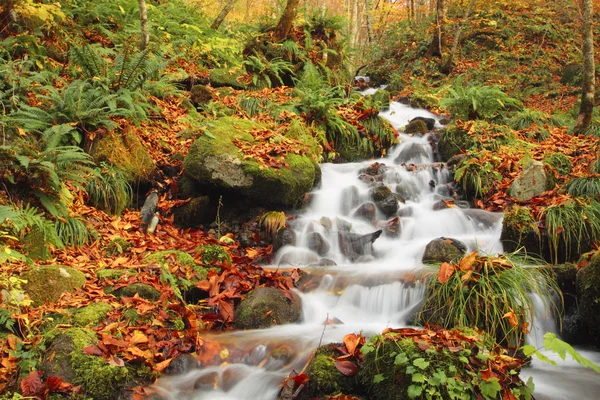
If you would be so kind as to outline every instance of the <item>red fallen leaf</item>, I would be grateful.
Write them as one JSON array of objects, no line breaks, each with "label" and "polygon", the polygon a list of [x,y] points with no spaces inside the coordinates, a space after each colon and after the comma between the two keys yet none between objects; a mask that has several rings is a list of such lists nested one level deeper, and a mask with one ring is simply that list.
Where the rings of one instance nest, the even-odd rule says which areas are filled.
[{"label": "red fallen leaf", "polygon": [[62,378],[55,376],[52,376],[48,377],[45,383],[46,383],[47,388],[51,391],[55,391],[59,389],[61,389],[63,382]]},{"label": "red fallen leaf", "polygon": [[427,343],[422,341],[418,341],[420,342],[417,342],[418,347],[423,351],[425,351],[429,349],[431,347],[430,344]]},{"label": "red fallen leaf", "polygon": [[214,321],[221,320],[221,315],[216,313],[209,313],[202,315],[202,320],[205,321]]},{"label": "red fallen leaf", "polygon": [[455,266],[449,263],[445,262],[441,264],[440,269],[438,275],[438,280],[441,284],[445,284],[450,278],[454,272],[455,270]]},{"label": "red fallen leaf", "polygon": [[114,366],[120,367],[124,367],[124,361],[120,358],[116,356],[112,356],[108,361],[108,364]]},{"label": "red fallen leaf", "polygon": [[495,373],[488,367],[487,369],[483,370],[480,372],[482,379],[486,380],[486,381],[492,378],[498,378],[498,375]]},{"label": "red fallen leaf", "polygon": [[344,375],[347,376],[354,376],[357,372],[357,368],[355,364],[353,362],[349,361],[337,361],[335,365],[336,369]]},{"label": "red fallen leaf", "polygon": [[296,386],[299,386],[303,384],[308,381],[309,377],[307,374],[299,374],[291,378],[293,382],[294,382]]},{"label": "red fallen leaf", "polygon": [[503,395],[502,400],[517,400],[517,399],[513,393],[510,390],[506,389],[505,389],[503,393]]},{"label": "red fallen leaf", "polygon": [[41,377],[42,373],[38,371],[32,371],[29,375],[22,380],[20,385],[23,396],[34,396],[42,390],[42,386]]},{"label": "red fallen leaf", "polygon": [[83,349],[84,354],[98,356],[100,356],[104,353],[98,347],[94,345],[90,345]]}]

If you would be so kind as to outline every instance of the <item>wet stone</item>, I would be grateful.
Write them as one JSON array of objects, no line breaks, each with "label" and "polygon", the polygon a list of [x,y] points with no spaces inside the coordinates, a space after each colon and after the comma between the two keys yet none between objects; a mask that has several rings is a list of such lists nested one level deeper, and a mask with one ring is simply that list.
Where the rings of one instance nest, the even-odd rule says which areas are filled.
[{"label": "wet stone", "polygon": [[328,253],[330,249],[330,245],[323,237],[320,233],[316,232],[312,232],[307,235],[308,248],[321,256],[323,256]]},{"label": "wet stone", "polygon": [[371,223],[373,223],[375,219],[376,213],[376,204],[369,202],[368,203],[364,203],[353,213],[353,217],[357,218],[362,219]]},{"label": "wet stone", "polygon": [[195,369],[199,366],[198,360],[191,354],[181,354],[171,361],[168,367],[164,369],[164,374],[169,376],[178,375],[182,375],[187,373]]}]

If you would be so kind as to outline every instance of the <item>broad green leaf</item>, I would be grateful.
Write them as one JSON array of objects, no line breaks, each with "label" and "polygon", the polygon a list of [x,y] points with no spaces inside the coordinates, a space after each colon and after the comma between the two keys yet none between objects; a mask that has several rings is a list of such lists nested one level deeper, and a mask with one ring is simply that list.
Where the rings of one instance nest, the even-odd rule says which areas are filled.
[{"label": "broad green leaf", "polygon": [[423,388],[420,386],[414,385],[410,385],[408,388],[408,394],[409,398],[414,399],[419,397],[420,396],[421,396]]},{"label": "broad green leaf", "polygon": [[424,383],[426,380],[426,376],[420,373],[417,373],[412,375],[412,382],[420,383]]},{"label": "broad green leaf", "polygon": [[413,365],[414,365],[422,370],[424,370],[431,364],[423,358],[418,358],[413,361]]},{"label": "broad green leaf", "polygon": [[480,382],[479,385],[482,395],[487,399],[496,399],[501,389],[498,378],[491,378]]},{"label": "broad green leaf", "polygon": [[376,374],[373,379],[373,383],[377,384],[378,383],[384,381],[386,378],[381,374]]}]

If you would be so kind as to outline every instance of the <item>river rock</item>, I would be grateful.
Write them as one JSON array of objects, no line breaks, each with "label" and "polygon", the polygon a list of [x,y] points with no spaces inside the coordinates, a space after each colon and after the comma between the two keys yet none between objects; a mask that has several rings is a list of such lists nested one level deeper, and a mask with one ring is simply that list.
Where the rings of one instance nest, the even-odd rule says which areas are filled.
[{"label": "river rock", "polygon": [[189,354],[181,354],[174,358],[168,366],[164,369],[163,373],[168,376],[181,375],[185,374],[194,370],[198,368],[199,364],[198,360],[193,355],[188,353]]},{"label": "river rock", "polygon": [[445,201],[441,199],[433,204],[432,209],[435,211],[451,208],[449,204],[447,202],[448,200]]},{"label": "river rock", "polygon": [[330,231],[332,227],[332,220],[328,217],[324,216],[320,218],[319,223],[327,230],[325,231]]},{"label": "river rock", "polygon": [[355,186],[350,186],[343,189],[341,193],[341,199],[340,210],[343,215],[348,215],[351,211],[353,209],[358,206],[360,200],[359,189]]},{"label": "river rock", "polygon": [[278,265],[288,266],[307,265],[313,264],[318,262],[319,258],[316,253],[307,249],[295,248],[291,248],[285,251],[281,256],[279,260]]},{"label": "river rock", "polygon": [[420,189],[414,181],[408,181],[408,180],[398,184],[395,189],[395,193],[399,195],[403,199],[406,201],[410,201],[417,202],[420,196]]},{"label": "river rock", "polygon": [[372,243],[382,234],[382,230],[378,230],[368,234],[358,234],[347,232],[338,232],[338,239],[340,250],[343,254],[353,260],[357,260],[358,256],[370,254],[372,251]]},{"label": "river rock", "polygon": [[421,261],[426,264],[447,262],[452,263],[457,261],[465,255],[466,251],[466,245],[458,240],[440,237],[431,241],[426,247]]},{"label": "river rock", "polygon": [[300,297],[296,294],[290,291],[284,292],[276,288],[264,287],[260,287],[249,292],[235,310],[235,324],[238,329],[258,329],[267,328],[274,325],[278,325],[296,322],[300,319],[302,310]]},{"label": "river rock", "polygon": [[404,127],[404,132],[408,134],[423,134],[428,132],[428,129],[427,125],[424,121],[420,120],[414,120],[410,122]]},{"label": "river rock", "polygon": [[312,232],[307,235],[308,248],[321,256],[323,256],[329,252],[330,248],[329,244],[323,237],[320,233],[316,232]]},{"label": "river rock", "polygon": [[544,164],[539,161],[532,160],[527,166],[513,182],[508,190],[508,194],[512,197],[520,201],[526,201],[541,194],[546,190],[547,180]]},{"label": "river rock", "polygon": [[383,175],[388,171],[388,167],[383,163],[375,162],[367,167],[360,170],[359,173],[364,174],[370,175],[374,177],[376,176]]},{"label": "river rock", "polygon": [[400,235],[401,231],[400,217],[397,216],[388,221],[380,221],[377,226],[382,229],[385,236],[388,237],[397,237]]},{"label": "river rock", "polygon": [[386,198],[375,203],[378,209],[387,217],[389,217],[397,213],[399,207],[397,197],[392,194],[386,197]]},{"label": "river rock", "polygon": [[335,222],[337,230],[343,232],[350,232],[352,228],[352,223],[338,217],[336,217]]},{"label": "river rock", "polygon": [[115,291],[114,295],[118,297],[134,297],[136,294],[141,298],[153,301],[159,300],[160,296],[160,292],[153,287],[149,285],[140,283],[134,283],[127,286],[121,288]]},{"label": "river rock", "polygon": [[63,293],[72,292],[84,286],[86,279],[82,272],[70,267],[59,265],[48,265],[46,266],[38,266],[23,274],[22,278],[27,281],[23,286],[25,292],[32,301],[34,306],[39,306],[43,304],[47,301],[52,303],[58,300]]},{"label": "river rock", "polygon": [[499,222],[504,215],[501,213],[494,213],[479,209],[473,209],[462,207],[460,208],[466,208],[462,210],[463,213],[483,228],[489,228]]},{"label": "river rock", "polygon": [[261,125],[252,121],[228,117],[224,117],[211,122],[210,135],[202,135],[192,145],[184,161],[184,167],[187,174],[201,184],[234,194],[252,203],[263,206],[297,207],[303,204],[305,194],[308,193],[320,176],[320,166],[308,155],[289,154],[284,158],[288,167],[272,168],[266,167],[250,157],[246,157],[237,145],[260,146],[260,142],[256,141],[250,132],[257,129],[266,129]]},{"label": "river rock", "polygon": [[365,174],[361,174],[358,176],[358,180],[362,182],[371,185],[369,184],[374,184],[376,181],[375,177],[371,175]]},{"label": "river rock", "polygon": [[376,204],[369,202],[363,204],[353,213],[353,217],[356,218],[362,219],[371,223],[375,222],[376,210]]},{"label": "river rock", "polygon": [[381,201],[392,195],[392,193],[389,187],[382,185],[383,186],[378,186],[370,190],[369,193],[370,198],[375,202]]},{"label": "river rock", "polygon": [[399,154],[394,160],[394,164],[413,163],[420,163],[426,161],[428,158],[428,154],[422,144],[416,143],[410,143],[401,150]]},{"label": "river rock", "polygon": [[281,248],[287,245],[295,246],[297,240],[295,231],[289,227],[285,227],[287,228],[280,229],[277,233],[274,239],[273,244],[273,251],[276,252]]},{"label": "river rock", "polygon": [[436,121],[434,118],[430,118],[419,116],[418,116],[409,121],[410,122],[417,121],[421,121],[425,122],[426,125],[428,130],[430,131],[434,129]]}]

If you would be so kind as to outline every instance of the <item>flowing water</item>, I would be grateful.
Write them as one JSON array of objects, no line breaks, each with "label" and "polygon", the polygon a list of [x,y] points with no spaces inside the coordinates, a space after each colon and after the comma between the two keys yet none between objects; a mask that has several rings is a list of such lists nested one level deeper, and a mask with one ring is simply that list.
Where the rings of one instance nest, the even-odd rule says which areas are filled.
[{"label": "flowing water", "polygon": [[[458,207],[442,208],[452,192],[449,173],[444,165],[435,162],[429,134],[421,137],[401,135],[400,142],[387,157],[377,161],[386,165],[375,178],[366,171],[373,161],[355,163],[322,165],[322,184],[312,195],[311,204],[293,224],[297,239],[296,245],[284,247],[277,252],[273,268],[299,267],[309,273],[311,278],[304,292],[299,292],[303,305],[302,322],[260,330],[232,332],[207,336],[207,340],[216,340],[227,350],[226,365],[207,366],[177,377],[161,378],[153,388],[164,397],[170,399],[186,399],[269,400],[277,398],[281,383],[292,370],[301,371],[310,353],[320,344],[338,342],[348,333],[376,334],[386,328],[408,326],[423,297],[424,287],[419,278],[423,265],[421,261],[426,246],[432,239],[444,237],[462,241],[470,251],[494,254],[502,251],[500,239],[502,214]],[[600,377],[583,370],[571,361],[567,361],[558,368],[539,365],[523,371],[523,377],[533,376],[539,399],[600,399]],[[385,216],[379,209],[374,219],[370,221],[352,216],[358,206],[370,200],[370,190],[384,184],[402,195],[406,199],[392,215]],[[382,234],[371,246],[369,242],[352,252],[345,250],[343,233],[351,223],[351,233],[368,235],[385,226],[394,216],[399,216],[400,226],[395,234]],[[390,110],[381,114],[399,129],[416,116],[435,118],[433,114],[392,102]],[[541,309],[535,319],[540,332],[554,329],[553,321]],[[309,237],[316,236],[328,242],[329,250],[321,248],[321,256],[310,249]],[[600,358],[597,353],[585,353],[592,358]]]}]

